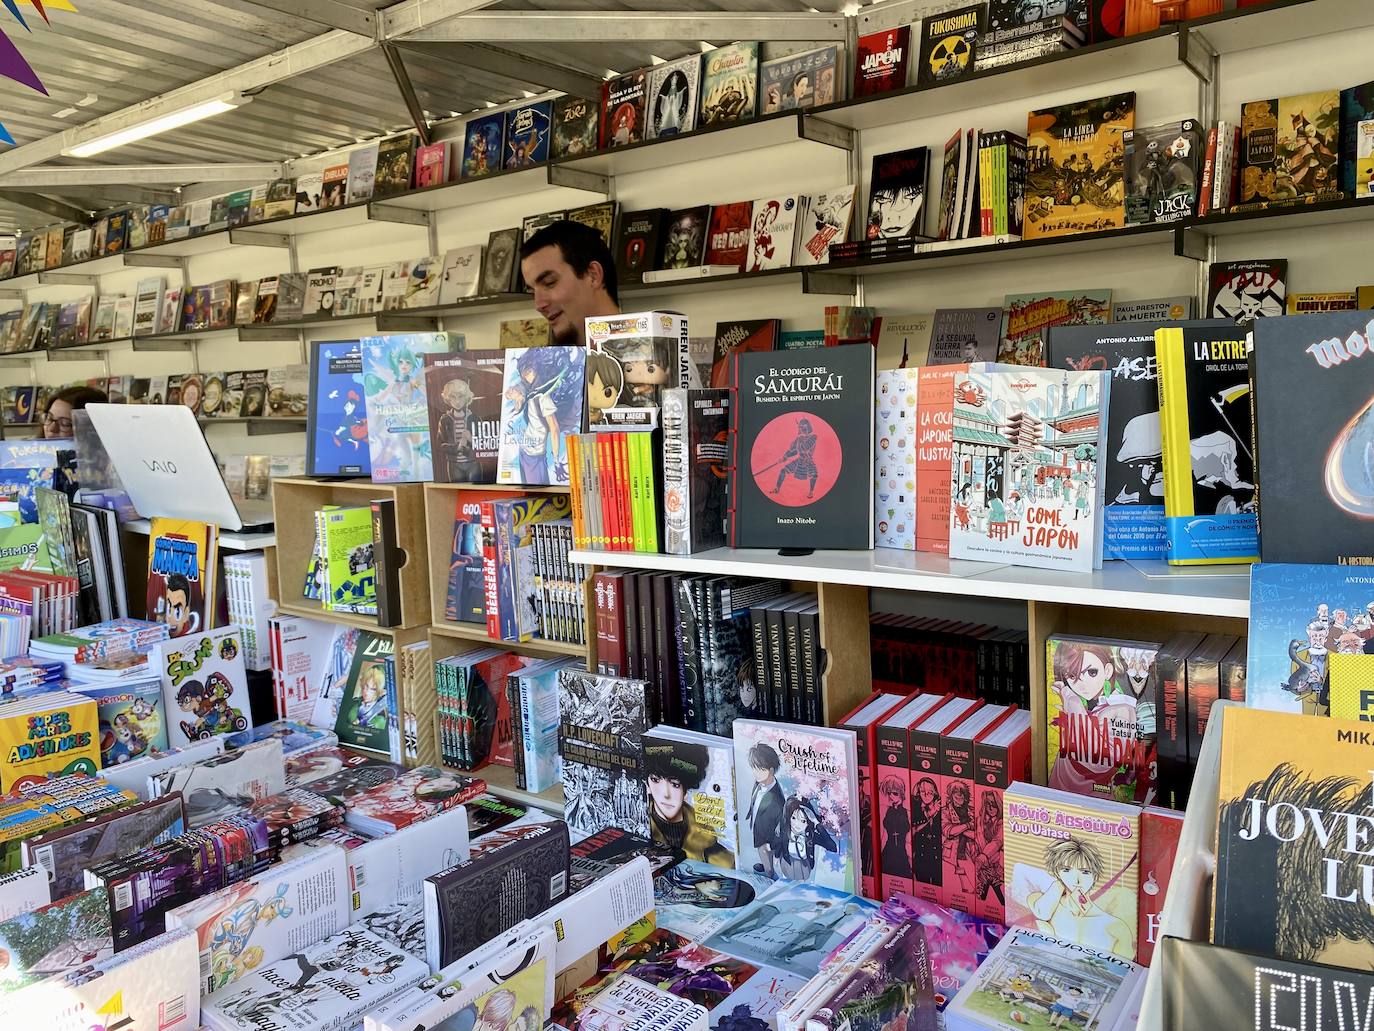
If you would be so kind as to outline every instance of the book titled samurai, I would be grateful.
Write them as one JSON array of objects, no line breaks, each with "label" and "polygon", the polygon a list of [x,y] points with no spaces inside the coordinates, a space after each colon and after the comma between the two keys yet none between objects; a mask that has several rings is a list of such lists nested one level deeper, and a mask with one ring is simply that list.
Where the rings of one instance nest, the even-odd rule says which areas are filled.
[{"label": "book titled samurai", "polygon": [[731,358],[731,436],[729,542],[731,547],[861,549],[873,547],[872,499],[874,351],[866,346],[817,350],[740,353]]}]

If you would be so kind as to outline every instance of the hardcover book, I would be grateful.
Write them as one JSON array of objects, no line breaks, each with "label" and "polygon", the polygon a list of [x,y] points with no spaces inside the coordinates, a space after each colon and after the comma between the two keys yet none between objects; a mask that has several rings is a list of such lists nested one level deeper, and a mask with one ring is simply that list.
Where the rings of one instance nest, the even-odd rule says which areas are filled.
[{"label": "hardcover book", "polygon": [[497,482],[502,484],[561,485],[568,484],[567,434],[580,432],[582,426],[586,353],[582,348],[560,347],[513,348],[506,352],[501,414],[502,432],[498,458]]},{"label": "hardcover book", "polygon": [[978,41],[983,29],[985,5],[978,4],[929,15],[921,20],[921,43],[917,66],[916,85],[933,86],[952,81],[972,70]]},{"label": "hardcover book", "polygon": [[799,218],[801,214],[800,199],[797,195],[762,198],[754,201],[751,226],[751,240],[744,271],[748,272],[790,267],[793,261]]},{"label": "hardcover book", "polygon": [[683,269],[701,265],[704,255],[710,211],[710,206],[702,205],[671,212],[668,217],[663,242],[663,248],[657,264],[658,269]]},{"label": "hardcover book", "polygon": [[1116,228],[1125,224],[1122,133],[1134,127],[1135,93],[1131,92],[1031,112],[1028,119],[1027,144],[1025,240]]},{"label": "hardcover book", "polygon": [[489,236],[482,268],[480,293],[486,295],[510,293],[516,290],[519,273],[517,257],[520,241],[520,230],[513,228],[493,231]]},{"label": "hardcover book", "polygon": [[978,361],[992,361],[996,359],[1001,337],[1002,308],[955,308],[937,309],[934,314],[928,356],[925,364],[932,366],[966,364]]},{"label": "hardcover book", "polygon": [[827,105],[840,98],[836,88],[838,74],[841,88],[843,84],[843,68],[842,49],[837,43],[812,50],[763,61],[760,66],[760,114],[764,115],[786,110],[805,109]]},{"label": "hardcover book", "polygon": [[1108,403],[1110,380],[1106,372],[1073,372],[1025,367],[975,366],[954,386],[952,468],[949,557],[1082,571],[1101,567],[1103,484],[1098,462],[1107,429],[1102,414]]},{"label": "hardcover book", "polygon": [[1004,299],[1005,320],[997,361],[1017,365],[1040,366],[1045,364],[1045,339],[1050,329],[1062,325],[1098,325],[1110,322],[1112,291],[1108,289],[1045,294],[1009,294]]},{"label": "hardcover book", "polygon": [[851,186],[844,186],[807,196],[802,199],[794,259],[794,264],[799,267],[829,264],[831,245],[847,241],[855,202],[855,189]]},{"label": "hardcover book", "polygon": [[776,351],[781,325],[781,319],[770,318],[717,323],[710,376],[710,387],[715,388],[726,388],[730,386],[731,364],[734,354]]},{"label": "hardcover book", "polygon": [[153,667],[161,680],[165,709],[168,714],[168,739],[175,748],[206,737],[238,733],[251,727],[252,723],[240,630],[235,626],[172,638],[158,645],[151,655]]},{"label": "hardcover book", "polygon": [[416,189],[423,189],[444,184],[449,181],[450,144],[446,141],[440,141],[416,148],[414,161],[415,165],[414,184]]},{"label": "hardcover book", "polygon": [[601,137],[607,148],[639,143],[645,139],[644,119],[645,113],[646,71],[641,69],[607,80],[603,85],[603,99]]},{"label": "hardcover book", "polygon": [[417,482],[431,479],[433,474],[421,356],[428,353],[449,352],[462,349],[462,336],[456,333],[438,332],[367,337],[361,342],[362,366],[372,476],[375,482]]},{"label": "hardcover book", "polygon": [[1241,132],[1237,194],[1240,203],[1264,206],[1262,202],[1299,203],[1340,198],[1342,192],[1339,162],[1341,126],[1341,92],[1334,89],[1273,99],[1252,101],[1242,105]]},{"label": "hardcover book", "polygon": [[1159,416],[1158,378],[1153,327],[1147,324],[1055,327],[1048,334],[1047,366],[1073,370],[1104,369],[1110,373],[1111,383],[1105,450],[1098,460],[1105,479],[1105,500],[1103,554],[1108,559],[1163,559],[1168,549],[1164,518],[1164,483]]},{"label": "hardcover book", "polygon": [[667,554],[689,554],[725,545],[726,536],[726,497],[722,487],[728,475],[729,393],[725,390],[695,390],[668,388],[663,393],[663,503],[666,539],[665,550]]},{"label": "hardcover book", "polygon": [[581,838],[612,826],[646,837],[650,834],[642,736],[654,722],[653,701],[650,687],[644,680],[600,675],[567,668],[559,670],[559,743],[565,796],[564,815],[570,829]]},{"label": "hardcover book", "polygon": [[544,162],[548,157],[550,138],[550,121],[553,101],[546,100],[532,103],[511,110],[506,113],[503,166],[508,169],[526,168]]},{"label": "hardcover book", "polygon": [[702,56],[703,66],[701,90],[700,125],[705,126],[751,119],[755,116],[758,104],[759,43],[755,42],[738,42],[709,51]]},{"label": "hardcover book", "polygon": [[907,85],[910,60],[910,26],[903,26],[858,36],[851,96],[855,99],[900,89]]},{"label": "hardcover book", "polygon": [[1052,935],[1067,944],[1111,954],[1133,962],[1136,954],[1139,871],[1139,807],[1028,784],[1013,784],[1004,795],[1006,926]]},{"label": "hardcover book", "polygon": [[751,236],[752,203],[748,202],[737,202],[717,205],[711,209],[711,218],[707,233],[704,265],[732,266],[738,270],[743,270],[745,261],[748,255]]},{"label": "hardcover book", "polygon": [[1155,331],[1169,563],[1183,565],[1253,561],[1258,553],[1249,368],[1243,330],[1225,322],[1199,320]]},{"label": "hardcover book", "polygon": [[[1295,317],[1265,318],[1255,322],[1251,365],[1254,394],[1254,423],[1261,526],[1260,555],[1264,562],[1326,563],[1356,566],[1374,564],[1374,549],[1370,542],[1371,521],[1374,517],[1374,470],[1369,461],[1374,408],[1360,368],[1369,351],[1370,313],[1351,311]],[[1294,397],[1321,398],[1321,404],[1293,404]]]},{"label": "hardcover book", "polygon": [[1178,122],[1127,130],[1124,134],[1125,220],[1127,224],[1171,223],[1192,217],[1197,212],[1198,186],[1206,142],[1204,130],[1196,120],[1186,119]]},{"label": "hardcover book", "polygon": [[554,100],[551,120],[552,128],[551,157],[556,158],[579,156],[597,151],[599,144],[599,112],[596,103],[588,99],[565,94]]},{"label": "hardcover book", "polygon": [[444,483],[495,483],[501,431],[500,422],[505,353],[496,350],[423,355],[425,393],[427,401],[434,481]]},{"label": "hardcover book", "polygon": [[[616,239],[614,255],[621,284],[641,282],[646,271],[653,270],[661,250],[660,242],[667,216],[666,209],[659,208],[625,213],[622,218]],[[747,252],[747,243],[741,247],[741,263]]]},{"label": "hardcover book", "polygon": [[667,726],[657,726],[645,733],[643,741],[650,826],[653,840],[682,850],[688,859],[729,869],[735,867],[737,852],[737,818],[732,745],[728,739]]},{"label": "hardcover book", "polygon": [[462,155],[461,178],[467,178],[484,176],[501,168],[504,149],[505,113],[470,118],[466,125]]},{"label": "hardcover book", "polygon": [[367,413],[364,397],[362,352],[360,341],[315,341],[311,352],[310,393],[307,411],[309,418],[306,471],[310,475],[369,475],[371,467]]},{"label": "hardcover book", "polygon": [[[737,457],[730,467],[730,546],[735,547],[771,547],[870,548],[872,544],[873,395],[874,355],[872,348],[851,347],[812,351],[742,353],[731,357],[731,430]],[[856,504],[866,498],[867,519],[854,517]]]},{"label": "hardcover book", "polygon": [[877,909],[875,904],[854,894],[818,883],[776,884],[703,942],[706,947],[767,967],[806,977],[814,977],[823,960],[838,946],[862,926]]},{"label": "hardcover book", "polygon": [[922,234],[925,197],[928,177],[929,151],[926,146],[874,155],[870,181],[868,214],[864,239],[871,240],[916,237]]},{"label": "hardcover book", "polygon": [[1259,317],[1281,316],[1285,313],[1287,259],[1216,262],[1211,264],[1208,271],[1209,283],[1207,318],[1226,319],[1239,324],[1247,324]]},{"label": "hardcover book", "polygon": [[379,148],[379,144],[371,144],[352,150],[348,155],[347,203],[351,204],[370,200],[374,194]]},{"label": "hardcover book", "polygon": [[646,139],[656,139],[693,131],[699,104],[702,57],[696,53],[682,59],[653,66],[647,70],[646,96]]},{"label": "hardcover book", "polygon": [[480,291],[481,271],[484,248],[479,244],[451,249],[445,253],[437,299],[439,306],[451,306],[465,298],[477,295]]},{"label": "hardcover book", "polygon": [[416,137],[407,133],[382,140],[378,145],[374,196],[381,198],[393,196],[410,190],[412,179],[412,165],[415,157]]}]

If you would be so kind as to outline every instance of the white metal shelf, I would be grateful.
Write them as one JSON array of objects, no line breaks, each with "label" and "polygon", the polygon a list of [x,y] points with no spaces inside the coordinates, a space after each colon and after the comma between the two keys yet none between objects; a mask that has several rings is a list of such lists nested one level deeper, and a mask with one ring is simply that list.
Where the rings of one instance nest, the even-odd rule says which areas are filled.
[{"label": "white metal shelf", "polygon": [[[221,550],[240,551],[252,551],[276,546],[276,532],[250,533],[224,531],[217,534],[218,546]],[[151,534],[151,521],[146,519],[137,519],[122,523],[121,527],[129,532],[145,536]]]},{"label": "white metal shelf", "polygon": [[1122,561],[1106,562],[1101,570],[1083,574],[952,560],[934,554],[890,549],[863,551],[818,551],[802,557],[784,557],[772,550],[716,549],[689,556],[572,550],[570,560],[581,564],[661,570],[690,574],[733,575],[999,599],[1246,618],[1250,612],[1248,566],[1210,567],[1205,574],[1191,570],[1142,569]]}]

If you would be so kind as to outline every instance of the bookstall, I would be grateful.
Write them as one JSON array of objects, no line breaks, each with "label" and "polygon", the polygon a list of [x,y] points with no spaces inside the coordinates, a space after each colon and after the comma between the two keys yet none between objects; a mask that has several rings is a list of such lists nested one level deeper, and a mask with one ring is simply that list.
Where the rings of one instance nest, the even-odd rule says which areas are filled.
[{"label": "bookstall", "polygon": [[1370,354],[1374,275],[1364,272],[1374,209],[1374,8],[1357,0],[883,0],[825,11],[775,0],[650,10],[475,0],[216,0],[176,29],[164,11],[36,1],[0,13],[16,59],[0,130],[0,796],[0,1013],[55,1026],[398,1031],[615,1031],[627,1018],[668,1031],[925,1031],[1364,1027],[1374,933],[1366,724],[1374,715]]}]

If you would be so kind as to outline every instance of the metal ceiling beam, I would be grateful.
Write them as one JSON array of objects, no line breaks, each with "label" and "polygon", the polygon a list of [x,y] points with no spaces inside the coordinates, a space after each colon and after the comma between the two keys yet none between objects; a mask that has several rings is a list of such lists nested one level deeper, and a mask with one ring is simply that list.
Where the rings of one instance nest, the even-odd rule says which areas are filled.
[{"label": "metal ceiling beam", "polygon": [[45,186],[26,186],[16,187],[11,184],[4,184],[12,192],[22,192],[72,198],[94,202],[93,207],[100,210],[115,209],[128,204],[178,204],[178,192],[174,189],[158,189],[142,187],[119,186],[110,188],[85,186],[59,187]]},{"label": "metal ceiling beam", "polygon": [[0,190],[0,202],[4,202],[63,221],[85,225],[91,222],[90,212],[58,200],[40,195],[8,190]]},{"label": "metal ceiling beam", "polygon": [[467,14],[411,32],[404,37],[405,42],[507,42],[521,40],[536,43],[622,43],[632,41],[729,40],[745,39],[767,41],[821,41],[846,39],[846,18],[840,15],[797,13],[758,14],[736,13],[669,13],[653,11],[617,11],[588,13],[499,12]]},{"label": "metal ceiling beam", "polygon": [[360,9],[336,0],[245,0],[248,4],[276,12],[294,16],[302,20],[361,35],[371,38],[376,35],[376,21],[374,12]]},{"label": "metal ceiling beam", "polygon": [[401,54],[393,43],[383,42],[380,46],[418,136],[420,145],[427,146],[430,142],[429,125],[424,113],[423,107],[416,94]]},{"label": "metal ceiling beam", "polygon": [[284,164],[269,162],[193,165],[71,166],[30,168],[0,175],[0,188],[23,187],[52,190],[61,187],[121,185],[181,185],[193,182],[213,182],[265,181],[283,176]]},{"label": "metal ceiling beam", "polygon": [[457,67],[473,69],[499,75],[505,78],[593,100],[600,98],[602,79],[532,56],[482,44],[446,42],[412,42],[408,39],[399,41],[399,47],[450,61]]}]

